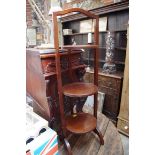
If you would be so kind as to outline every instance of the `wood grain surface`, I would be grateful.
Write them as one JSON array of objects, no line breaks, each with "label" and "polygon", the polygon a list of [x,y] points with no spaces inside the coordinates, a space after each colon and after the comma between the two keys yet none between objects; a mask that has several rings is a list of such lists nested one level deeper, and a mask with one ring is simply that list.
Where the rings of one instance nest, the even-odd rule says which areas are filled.
[{"label": "wood grain surface", "polygon": [[83,97],[92,95],[96,93],[97,93],[98,89],[98,87],[92,83],[76,82],[68,84],[64,86],[63,87],[63,91],[64,95],[72,97]]},{"label": "wood grain surface", "polygon": [[97,121],[95,117],[92,115],[88,113],[80,113],[82,112],[78,113],[75,114],[75,112],[73,115],[69,115],[65,117],[66,122],[66,126],[67,130],[73,133],[79,134],[82,133],[80,134],[86,133],[92,131],[96,128]]},{"label": "wood grain surface", "polygon": [[[99,139],[97,135],[93,132],[88,132],[90,133],[80,135],[72,134],[68,137],[68,140],[70,144],[72,149],[73,155],[123,155],[123,148],[122,144],[121,139],[118,132],[116,128],[110,120],[105,116],[102,113],[98,112],[98,116],[97,123],[98,127],[103,135],[104,137],[104,145],[100,145]],[[67,152],[63,145],[59,143],[59,154],[62,155],[67,155]],[[89,107],[88,106],[84,106],[83,111],[86,112],[93,114],[93,110]]]}]

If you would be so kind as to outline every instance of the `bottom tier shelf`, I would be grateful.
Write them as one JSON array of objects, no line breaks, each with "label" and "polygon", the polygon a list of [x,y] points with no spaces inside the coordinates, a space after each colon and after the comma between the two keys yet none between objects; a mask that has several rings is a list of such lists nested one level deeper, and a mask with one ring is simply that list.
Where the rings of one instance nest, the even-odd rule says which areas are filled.
[{"label": "bottom tier shelf", "polygon": [[77,113],[72,115],[66,116],[65,121],[66,119],[66,129],[71,132],[77,134],[81,134],[86,133],[92,131],[96,128],[97,122],[96,118],[92,115],[88,113]]}]

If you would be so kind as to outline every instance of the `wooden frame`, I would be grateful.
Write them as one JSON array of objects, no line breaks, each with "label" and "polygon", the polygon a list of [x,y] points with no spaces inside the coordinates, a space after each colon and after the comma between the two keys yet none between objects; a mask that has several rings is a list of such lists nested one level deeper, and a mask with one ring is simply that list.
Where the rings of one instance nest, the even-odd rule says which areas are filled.
[{"label": "wooden frame", "polygon": [[[101,16],[100,15],[110,14],[108,13],[110,13],[124,10],[129,9],[129,1],[127,0],[128,1],[124,1],[120,2],[105,6],[94,9],[89,10],[89,12],[93,14]],[[81,20],[87,18],[87,16],[83,14],[79,13],[77,14],[75,14],[62,17],[62,22],[66,22],[70,21],[79,20],[79,19]]]},{"label": "wooden frame", "polygon": [[[93,44],[83,45],[78,45],[72,46],[74,45],[68,46],[64,46],[64,48],[68,49],[68,54],[70,54],[70,52],[72,49],[89,48],[93,48],[94,50],[94,60],[95,58],[94,65],[94,85],[92,87],[92,89],[96,90],[93,93],[89,91],[88,93],[87,91],[87,96],[91,95],[89,94],[94,94],[94,116],[93,121],[95,117],[95,121],[97,118],[97,105],[98,99],[97,101],[98,95],[97,91],[96,86],[98,86],[98,60],[99,54],[98,56],[99,50],[98,52],[99,44],[99,17],[89,12],[79,8],[73,8],[63,11],[53,12],[53,16],[54,32],[54,47],[56,50],[56,55],[55,53],[56,61],[56,71],[58,84],[57,82],[58,89],[59,105],[60,110],[61,126],[62,130],[64,135],[63,136],[64,142],[69,153],[70,154],[72,154],[70,145],[69,144],[65,137],[66,137],[66,124],[65,120],[63,98],[64,92],[62,84],[61,72],[60,61],[59,45],[58,34],[58,27],[57,16],[61,16],[74,12],[79,12],[82,14],[83,14],[89,18],[92,18],[96,21],[94,25],[94,42]],[[99,136],[101,145],[102,144],[104,144],[103,138],[100,132],[97,128],[96,126],[97,124],[95,126],[95,130],[94,128],[94,124],[93,122],[93,127],[89,127],[94,129],[91,129]],[[71,78],[72,80],[71,68],[69,73]],[[88,115],[86,117],[92,118]],[[82,93],[81,97],[84,96]],[[65,88],[69,88],[71,87],[67,87]],[[82,115],[81,115],[82,117],[84,116]],[[91,90],[90,88],[89,90]],[[82,131],[81,133],[83,133]],[[82,89],[82,86],[81,87]]]}]

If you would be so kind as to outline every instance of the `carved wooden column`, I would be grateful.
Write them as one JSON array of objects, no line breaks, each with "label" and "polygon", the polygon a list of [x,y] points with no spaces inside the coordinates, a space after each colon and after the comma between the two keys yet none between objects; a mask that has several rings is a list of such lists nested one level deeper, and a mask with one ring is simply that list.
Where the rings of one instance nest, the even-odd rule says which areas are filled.
[{"label": "carved wooden column", "polygon": [[106,56],[105,60],[106,62],[103,67],[103,72],[108,73],[112,73],[116,72],[116,65],[115,65],[113,60],[114,56],[115,48],[115,32],[108,31],[106,37]]}]

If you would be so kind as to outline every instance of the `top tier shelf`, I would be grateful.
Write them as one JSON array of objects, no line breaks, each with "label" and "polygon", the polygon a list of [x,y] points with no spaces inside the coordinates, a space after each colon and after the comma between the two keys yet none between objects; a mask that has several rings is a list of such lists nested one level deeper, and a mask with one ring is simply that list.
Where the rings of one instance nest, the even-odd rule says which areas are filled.
[{"label": "top tier shelf", "polygon": [[68,84],[63,87],[63,91],[64,95],[71,97],[83,97],[92,95],[96,93],[97,93],[98,89],[98,87],[92,83],[91,83],[76,82],[69,84]]}]

